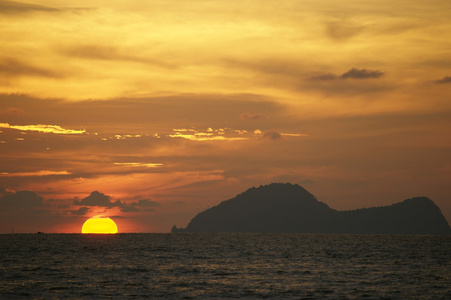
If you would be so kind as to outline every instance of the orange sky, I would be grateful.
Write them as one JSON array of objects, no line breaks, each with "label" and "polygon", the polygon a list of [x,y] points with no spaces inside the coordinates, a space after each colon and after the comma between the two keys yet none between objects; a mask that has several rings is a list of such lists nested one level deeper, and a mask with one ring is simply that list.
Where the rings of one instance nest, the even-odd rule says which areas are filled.
[{"label": "orange sky", "polygon": [[198,213],[251,187],[274,182],[298,183],[332,208],[340,210],[387,205],[415,196],[427,196],[437,204],[451,224],[451,49],[450,30],[451,2],[446,0],[362,1],[284,1],[158,1],[89,1],[51,0],[16,2],[0,0],[0,186],[0,232],[80,232],[85,219],[100,214],[111,217],[118,225],[120,232],[168,232],[173,225],[184,226]]}]

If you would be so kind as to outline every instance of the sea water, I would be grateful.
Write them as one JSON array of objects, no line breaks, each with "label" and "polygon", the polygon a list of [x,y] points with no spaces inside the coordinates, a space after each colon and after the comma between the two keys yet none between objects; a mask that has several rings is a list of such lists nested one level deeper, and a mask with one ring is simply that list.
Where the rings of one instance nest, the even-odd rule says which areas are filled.
[{"label": "sea water", "polygon": [[17,298],[36,299],[87,298],[138,299],[143,298],[182,299],[213,298],[329,299],[451,299],[451,236],[338,235],[324,234],[182,234],[125,234],[103,235],[61,234],[0,234],[0,299]]}]

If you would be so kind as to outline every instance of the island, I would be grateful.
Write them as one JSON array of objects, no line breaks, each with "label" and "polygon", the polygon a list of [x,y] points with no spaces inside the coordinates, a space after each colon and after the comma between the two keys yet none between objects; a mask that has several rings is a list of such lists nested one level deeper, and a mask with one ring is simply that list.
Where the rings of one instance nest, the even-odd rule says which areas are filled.
[{"label": "island", "polygon": [[352,234],[402,234],[425,235],[451,235],[451,228],[438,207],[433,201],[426,197],[416,197],[388,206],[367,208],[345,211],[338,211],[319,201],[310,193],[302,187],[296,184],[284,183],[274,183],[268,185],[251,188],[231,199],[225,201],[200,213],[191,220],[186,228],[179,228],[173,225],[172,232],[244,232],[267,233],[329,233]]}]

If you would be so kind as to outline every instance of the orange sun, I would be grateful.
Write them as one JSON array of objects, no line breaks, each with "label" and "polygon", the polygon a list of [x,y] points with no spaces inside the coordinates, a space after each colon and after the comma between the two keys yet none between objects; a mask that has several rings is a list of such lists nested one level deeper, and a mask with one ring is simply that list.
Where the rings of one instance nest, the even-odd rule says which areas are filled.
[{"label": "orange sun", "polygon": [[87,233],[104,234],[114,234],[118,232],[117,226],[114,221],[110,218],[102,215],[96,215],[96,216],[90,218],[90,219],[86,220],[82,227],[82,232],[83,234]]}]

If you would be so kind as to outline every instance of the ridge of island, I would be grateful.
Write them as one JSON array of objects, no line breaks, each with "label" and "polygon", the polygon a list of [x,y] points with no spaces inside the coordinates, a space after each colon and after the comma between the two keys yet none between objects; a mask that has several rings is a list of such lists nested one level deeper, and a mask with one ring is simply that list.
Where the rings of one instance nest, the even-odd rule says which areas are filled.
[{"label": "ridge of island", "polygon": [[225,201],[200,213],[191,220],[185,229],[172,226],[172,232],[244,232],[267,233],[331,233],[354,234],[402,234],[425,235],[451,235],[451,229],[439,208],[433,201],[426,197],[417,197],[387,206],[367,208],[345,211],[338,211],[319,201],[310,193],[302,187],[296,184],[284,183],[272,183],[272,184],[251,188],[231,199]]}]

